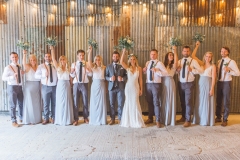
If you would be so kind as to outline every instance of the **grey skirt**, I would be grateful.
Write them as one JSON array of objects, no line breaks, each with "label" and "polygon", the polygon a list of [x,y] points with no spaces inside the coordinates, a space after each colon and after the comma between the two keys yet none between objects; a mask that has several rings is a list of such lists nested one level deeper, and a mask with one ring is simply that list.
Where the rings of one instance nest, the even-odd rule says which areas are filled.
[{"label": "grey skirt", "polygon": [[198,84],[196,88],[196,99],[194,108],[193,119],[193,124],[198,124],[206,126],[213,126],[215,123],[215,105],[214,96],[209,96],[209,92],[211,88],[212,82],[212,78],[210,77],[204,76],[200,76],[200,78]]},{"label": "grey skirt", "polygon": [[36,124],[41,122],[42,120],[42,108],[41,97],[40,86],[40,82],[38,81],[26,81],[23,91],[24,91],[24,95],[23,110],[23,124]]},{"label": "grey skirt", "polygon": [[176,113],[176,91],[175,82],[173,78],[174,77],[169,76],[167,77],[162,77],[162,86],[161,103],[161,120],[164,125],[170,125],[174,126],[175,125]]},{"label": "grey skirt", "polygon": [[56,91],[56,100],[55,117],[55,124],[60,125],[68,125],[72,124],[74,120],[73,115],[73,100],[72,96],[70,83],[69,80],[58,80]]},{"label": "grey skirt", "polygon": [[89,123],[93,125],[104,125],[106,124],[107,116],[107,111],[106,94],[106,87],[105,80],[95,79],[94,78],[91,87],[90,105],[90,121]]}]

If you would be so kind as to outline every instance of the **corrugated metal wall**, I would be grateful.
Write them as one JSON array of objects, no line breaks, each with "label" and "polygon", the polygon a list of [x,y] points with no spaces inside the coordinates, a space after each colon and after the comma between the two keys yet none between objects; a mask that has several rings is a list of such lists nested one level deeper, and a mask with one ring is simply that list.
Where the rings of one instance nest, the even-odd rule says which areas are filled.
[{"label": "corrugated metal wall", "polygon": [[[111,63],[111,55],[113,48],[117,43],[120,36],[130,35],[135,41],[135,48],[132,52],[138,55],[140,65],[144,66],[145,62],[149,59],[149,50],[155,48],[159,50],[159,59],[162,60],[164,56],[170,49],[167,45],[171,37],[178,36],[182,38],[185,44],[189,45],[193,48],[195,43],[191,40],[193,35],[198,32],[202,33],[206,35],[206,40],[201,46],[198,52],[200,58],[207,51],[213,51],[215,60],[220,58],[219,52],[222,46],[229,46],[231,50],[230,57],[235,59],[240,68],[240,58],[239,54],[240,48],[240,32],[239,28],[240,24],[240,0],[147,0],[143,1],[117,0],[20,0],[10,0],[6,1],[0,0],[0,62],[0,74],[9,62],[9,53],[16,50],[20,56],[20,62],[22,62],[21,52],[16,46],[17,40],[29,41],[32,45],[30,51],[38,56],[39,63],[43,62],[43,54],[49,50],[44,43],[44,38],[50,36],[57,36],[61,41],[56,48],[57,55],[66,55],[70,63],[76,61],[76,51],[79,49],[87,50],[87,38],[91,37],[97,40],[99,44],[99,50],[94,50],[94,54],[101,54],[104,58],[104,65]],[[240,88],[240,78],[233,78],[233,86],[231,102],[231,112],[240,112],[238,105],[240,102],[240,93],[236,91]],[[0,93],[0,111],[7,111],[8,109],[6,90],[6,84],[0,80],[0,85],[2,89]],[[147,106],[144,95],[140,99],[143,112],[147,111]],[[181,58],[181,47],[177,49]],[[178,105],[178,111],[180,111],[180,105]]]}]

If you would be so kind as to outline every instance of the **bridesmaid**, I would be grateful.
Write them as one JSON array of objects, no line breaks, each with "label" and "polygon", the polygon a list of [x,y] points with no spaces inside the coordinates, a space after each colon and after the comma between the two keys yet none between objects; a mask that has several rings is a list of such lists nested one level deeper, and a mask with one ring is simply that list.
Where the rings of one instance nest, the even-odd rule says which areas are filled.
[{"label": "bridesmaid", "polygon": [[90,45],[88,52],[88,57],[89,67],[91,70],[93,74],[93,81],[91,87],[90,106],[90,120],[89,124],[96,125],[106,125],[107,119],[107,108],[106,95],[107,95],[106,91],[105,76],[104,78],[105,72],[105,68],[106,68],[103,64],[103,60],[101,56],[100,55],[96,55],[94,58],[94,62],[92,64],[92,48]]},{"label": "bridesmaid", "polygon": [[162,118],[162,123],[167,126],[168,125],[174,126],[175,125],[176,111],[176,91],[175,82],[173,78],[177,68],[178,62],[177,48],[176,46],[172,46],[173,52],[168,52],[165,56],[164,64],[168,72],[168,75],[163,77],[162,78],[163,89],[162,92],[162,98],[161,102],[162,102],[161,108]]},{"label": "bridesmaid", "polygon": [[213,56],[212,52],[207,52],[204,54],[203,61],[199,60],[196,56],[197,51],[199,46],[200,46],[200,42],[196,42],[196,46],[192,54],[192,58],[196,60],[197,60],[200,65],[204,70],[204,71],[200,76],[196,91],[196,98],[193,116],[193,124],[198,124],[206,126],[212,126],[216,123],[214,118],[215,114],[214,95],[214,89],[216,77],[216,67],[213,63]]},{"label": "bridesmaid", "polygon": [[24,103],[23,110],[23,124],[34,124],[41,123],[42,119],[41,112],[42,114],[41,99],[40,84],[40,80],[35,78],[34,76],[37,69],[37,60],[35,55],[31,54],[29,57],[29,63],[26,62],[26,57],[27,51],[25,50],[23,50],[23,67],[25,71],[26,75],[26,80],[24,88],[24,100],[23,105]]},{"label": "bridesmaid", "polygon": [[59,62],[58,64],[55,58],[55,55],[53,46],[50,46],[51,53],[53,64],[57,71],[58,80],[57,84],[56,93],[56,100],[55,119],[55,123],[53,124],[60,125],[68,125],[72,124],[74,120],[73,117],[73,101],[71,92],[70,79],[69,75],[70,73],[67,63],[67,60],[65,56],[60,56],[59,58]]}]

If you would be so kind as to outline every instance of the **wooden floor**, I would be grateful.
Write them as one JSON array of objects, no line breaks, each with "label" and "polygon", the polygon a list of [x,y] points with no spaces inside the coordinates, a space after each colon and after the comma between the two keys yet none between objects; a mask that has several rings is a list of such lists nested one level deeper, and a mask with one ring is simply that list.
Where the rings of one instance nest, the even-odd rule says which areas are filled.
[{"label": "wooden floor", "polygon": [[[84,124],[80,116],[80,125],[76,127],[74,126],[58,126],[51,124],[44,126],[40,124],[34,125],[24,125],[18,128],[11,127],[10,115],[0,114],[0,159],[7,160],[11,159],[34,160],[42,159],[46,160],[65,159],[90,159],[95,160],[104,159],[145,159],[218,159],[224,159],[228,160],[233,159],[240,159],[240,115],[230,115],[229,120],[229,126],[221,128],[220,123],[213,127],[209,127],[194,125],[188,128],[183,128],[181,124],[174,126],[170,126],[158,129],[153,125],[147,126],[147,128],[136,129],[119,127],[118,125],[110,126],[95,126]],[[145,120],[147,117],[143,116]]]}]

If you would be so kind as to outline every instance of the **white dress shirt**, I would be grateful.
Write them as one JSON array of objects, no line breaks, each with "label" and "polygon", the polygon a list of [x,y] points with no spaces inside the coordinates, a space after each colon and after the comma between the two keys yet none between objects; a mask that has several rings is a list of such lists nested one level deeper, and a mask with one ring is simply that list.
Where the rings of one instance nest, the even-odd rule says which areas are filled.
[{"label": "white dress shirt", "polygon": [[[221,79],[219,80],[218,77],[219,79],[219,74],[217,77],[218,81],[227,81],[232,81],[232,76],[240,76],[240,72],[238,67],[235,61],[230,59],[229,57],[225,57],[227,58],[223,58],[224,60],[222,68],[221,73]],[[224,68],[227,66],[223,65],[226,64],[229,63],[228,66],[230,69],[230,71],[229,72],[225,72]],[[218,70],[220,73],[220,67],[222,59],[220,60],[218,62]]]},{"label": "white dress shirt", "polygon": [[[179,78],[180,82],[184,83],[185,82],[193,82],[195,78],[194,74],[200,74],[204,72],[204,69],[200,66],[196,60],[191,58],[192,57],[187,57],[189,58],[183,58],[178,61],[178,66],[181,66],[180,75],[179,73]],[[182,78],[182,74],[183,66],[185,60],[183,59],[186,59],[185,75],[185,78]],[[192,70],[191,72],[188,71],[189,65],[193,69]],[[188,66],[187,64],[189,64]]]},{"label": "white dress shirt", "polygon": [[[57,84],[57,72],[53,64],[51,64],[52,70],[52,72],[53,82],[50,82],[50,72],[49,63],[47,62],[44,63],[38,66],[37,70],[35,74],[35,78],[37,79],[41,79],[41,83],[44,85],[51,86],[56,86]],[[46,76],[46,72],[47,74],[49,76]]]},{"label": "white dress shirt", "polygon": [[[21,76],[21,83],[18,83],[18,77],[17,79],[14,75],[16,72],[18,75],[18,69],[17,65],[20,66],[19,64],[15,65],[17,64],[11,63],[11,64],[5,67],[4,70],[2,77],[3,82],[4,81],[7,81],[7,84],[10,85],[22,85],[22,80],[23,82],[22,75],[19,76]],[[21,75],[21,67],[20,69],[20,73]]]},{"label": "white dress shirt", "polygon": [[80,62],[80,61],[76,61],[78,62],[72,63],[71,68],[75,68],[75,72],[71,73],[70,75],[73,79],[74,77],[73,83],[84,83],[88,83],[89,81],[88,76],[92,76],[92,72],[87,71],[86,66],[87,66],[87,62],[86,61],[82,61],[83,64],[82,69],[82,81],[80,82],[79,79]]},{"label": "white dress shirt", "polygon": [[[147,62],[147,70],[146,83],[161,83],[161,77],[164,76],[168,75],[168,72],[163,63],[157,60],[156,60],[151,60]],[[150,77],[150,69],[152,62],[153,61],[154,63],[153,62],[154,66],[153,68],[154,68],[160,69],[160,71],[152,72],[153,76],[153,80],[151,82]]]}]

